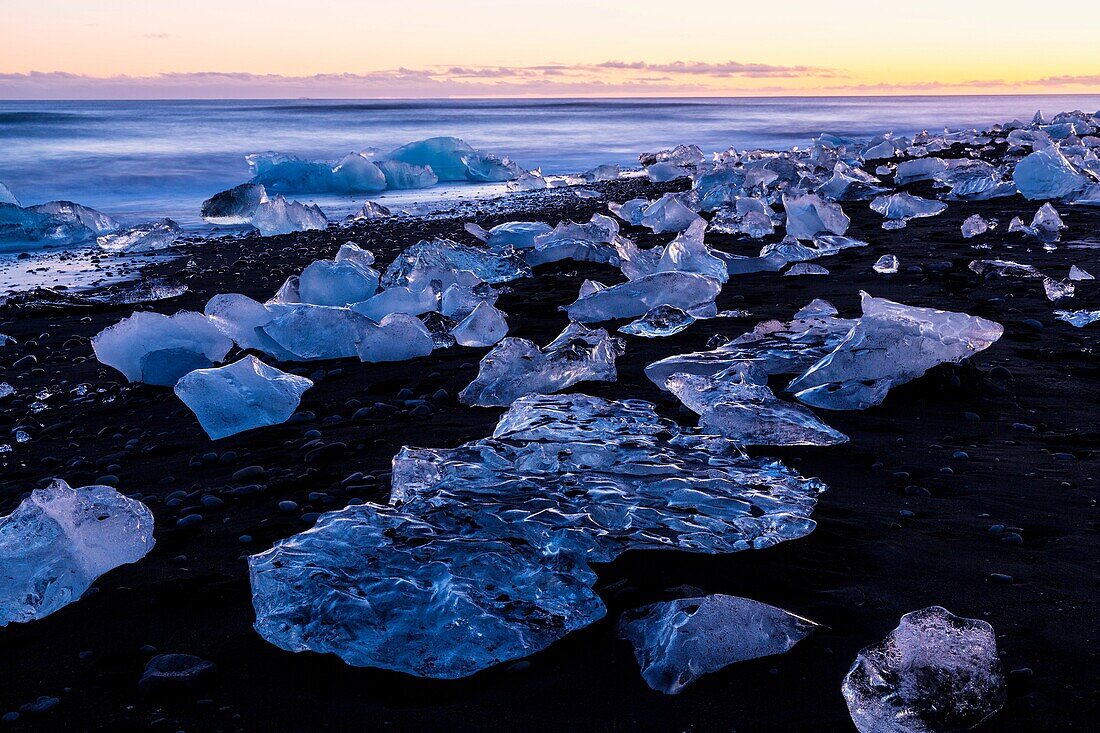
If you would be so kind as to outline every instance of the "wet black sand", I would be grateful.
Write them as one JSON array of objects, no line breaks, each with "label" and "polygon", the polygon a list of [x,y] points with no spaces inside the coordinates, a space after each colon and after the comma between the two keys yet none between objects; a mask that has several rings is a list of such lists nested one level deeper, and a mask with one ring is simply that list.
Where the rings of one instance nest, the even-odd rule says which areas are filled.
[{"label": "wet black sand", "polygon": [[[581,383],[574,391],[651,400],[684,424],[694,420],[643,376],[644,365],[670,354],[701,349],[716,332],[733,338],[764,318],[785,319],[815,296],[832,301],[844,315],[858,315],[859,290],[914,305],[963,311],[1002,322],[1006,335],[969,364],[939,367],[869,411],[820,414],[852,441],[836,448],[762,449],[827,482],[813,535],[766,550],[723,556],[633,552],[599,571],[609,617],[527,660],[456,682],[433,682],[346,665],[334,657],[282,652],[255,634],[245,557],[307,527],[311,513],[342,507],[349,499],[385,500],[390,459],[402,445],[450,446],[489,434],[501,410],[462,407],[454,397],[473,377],[483,350],[455,348],[407,363],[371,365],[352,360],[309,364],[304,371],[326,373],[303,398],[301,420],[211,443],[170,389],[126,385],[120,374],[95,362],[87,339],[130,313],[134,307],[37,311],[0,309],[0,330],[21,343],[0,348],[0,377],[19,391],[0,406],[0,444],[20,425],[33,439],[0,456],[0,513],[8,513],[38,481],[57,475],[77,487],[114,474],[123,493],[140,493],[157,517],[157,546],[146,559],[103,576],[86,597],[44,620],[0,629],[0,715],[47,695],[60,700],[49,712],[26,712],[0,730],[177,731],[477,730],[494,731],[844,731],[853,729],[839,688],[859,648],[882,638],[905,612],[934,604],[993,624],[1010,678],[1009,703],[982,731],[1096,730],[1100,657],[1097,481],[1100,324],[1078,330],[1052,317],[1053,308],[1100,308],[1099,285],[1080,282],[1076,298],[1053,306],[1038,281],[982,280],[966,268],[974,257],[1013,258],[1062,277],[1072,262],[1100,276],[1100,210],[1060,209],[1070,229],[1054,253],[1005,230],[1012,215],[1029,218],[1038,205],[1018,198],[982,203],[952,203],[945,214],[887,233],[865,203],[845,203],[856,235],[873,245],[817,261],[832,272],[826,277],[737,276],[725,286],[718,307],[749,309],[750,318],[706,320],[669,339],[629,338],[617,384]],[[658,600],[680,585],[764,600],[828,626],[785,655],[736,665],[703,678],[679,696],[666,697],[645,686],[628,645],[614,637],[614,621],[622,610]],[[471,242],[461,225],[470,218],[486,226],[510,219],[585,219],[606,202],[668,190],[639,180],[600,185],[607,198],[588,202],[565,192],[525,199],[534,210],[429,221],[399,220],[269,239],[233,238],[190,247],[187,255],[158,269],[189,284],[189,294],[151,306],[158,311],[197,310],[215,293],[239,292],[264,300],[291,274],[350,239],[374,250],[383,263],[418,238],[443,235]],[[571,302],[585,276],[615,282],[619,273],[606,266],[565,262],[540,268],[497,304],[509,314],[510,334],[545,343],[566,324],[557,306]],[[153,651],[197,654],[218,664],[218,674],[203,688],[169,700],[141,694],[136,683]],[[998,217],[1001,227],[967,242],[958,227],[971,212]],[[174,526],[207,495],[221,500],[195,528]],[[711,234],[707,241],[733,252],[753,253],[760,245]],[[878,256],[898,255],[903,271],[887,277],[870,270]],[[42,388],[54,393],[43,412],[30,413],[32,396]],[[70,402],[70,391],[82,382],[96,398]],[[669,239],[627,230],[644,246]],[[277,511],[283,499],[298,503],[295,512]],[[30,353],[38,364],[12,366]],[[411,410],[422,396],[431,410]]]}]

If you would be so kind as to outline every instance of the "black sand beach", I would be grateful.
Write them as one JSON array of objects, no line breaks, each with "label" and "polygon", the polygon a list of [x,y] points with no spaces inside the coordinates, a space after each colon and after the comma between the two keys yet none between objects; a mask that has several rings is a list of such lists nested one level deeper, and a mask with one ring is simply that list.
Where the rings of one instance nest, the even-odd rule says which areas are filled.
[{"label": "black sand beach", "polygon": [[[644,377],[643,367],[661,357],[704,348],[714,334],[735,337],[766,318],[786,319],[815,297],[831,301],[843,315],[858,315],[860,290],[907,304],[967,312],[1001,322],[1005,336],[967,364],[939,366],[868,411],[818,413],[852,440],[837,447],[752,450],[754,455],[773,455],[829,485],[814,514],[819,526],[810,536],[765,550],[713,556],[637,551],[598,569],[609,616],[533,657],[452,683],[349,667],[335,657],[282,652],[256,634],[245,558],[307,528],[318,513],[342,507],[351,499],[386,501],[391,457],[404,445],[447,447],[488,435],[502,410],[461,406],[455,396],[473,378],[484,349],[452,348],[410,362],[365,365],[353,360],[309,364],[301,371],[317,381],[290,423],[211,442],[170,389],[126,384],[121,374],[96,362],[88,338],[131,313],[136,307],[0,308],[0,331],[19,341],[0,350],[0,378],[18,391],[0,405],[0,435],[22,426],[32,439],[0,457],[0,513],[7,514],[38,482],[55,475],[78,487],[112,475],[123,494],[139,493],[157,517],[156,548],[144,560],[107,573],[83,599],[42,620],[0,628],[0,715],[49,695],[59,701],[44,712],[26,711],[0,730],[161,731],[483,730],[488,731],[853,731],[839,685],[860,648],[884,638],[903,613],[933,604],[993,624],[1009,679],[1008,703],[981,731],[1094,731],[1100,706],[1098,482],[1100,386],[1100,324],[1078,329],[1053,318],[1054,308],[1100,308],[1100,285],[1083,281],[1072,300],[1051,304],[1038,280],[981,279],[966,267],[976,257],[1010,258],[1062,276],[1073,263],[1100,276],[1100,209],[1059,207],[1068,230],[1055,252],[1006,230],[1012,215],[1029,219],[1039,204],[1017,197],[985,202],[952,202],[945,214],[887,232],[865,202],[843,204],[853,221],[849,234],[872,244],[820,260],[829,276],[783,277],[776,272],[731,277],[718,300],[719,309],[747,309],[749,317],[700,321],[680,335],[656,340],[628,337],[617,383],[581,383],[570,391],[649,400],[683,425],[696,419]],[[596,185],[600,200],[581,200],[568,190],[529,194],[435,220],[399,219],[271,238],[233,237],[185,246],[181,256],[146,273],[177,279],[191,288],[184,296],[143,306],[165,313],[199,309],[216,293],[239,292],[264,301],[290,275],[349,240],[373,250],[383,264],[416,240],[440,235],[471,243],[465,221],[487,226],[509,220],[584,220],[607,203],[678,189],[637,179]],[[765,601],[827,626],[784,655],[735,665],[705,677],[678,696],[664,696],[645,686],[629,645],[615,637],[620,612],[664,598],[683,585]],[[572,302],[585,277],[616,283],[622,276],[608,266],[567,261],[537,268],[536,277],[515,282],[497,305],[508,314],[510,334],[546,344],[566,324],[557,307]],[[142,694],[136,684],[148,659],[158,652],[193,653],[217,664],[217,673],[204,687],[170,698]],[[958,227],[973,212],[1001,220],[995,232],[963,241]],[[761,243],[708,233],[708,245],[752,255]],[[871,266],[884,253],[900,258],[901,272],[881,276]],[[627,227],[642,247],[670,239]],[[177,528],[177,518],[199,511],[202,523]],[[53,394],[37,414],[30,406],[41,389]]]}]

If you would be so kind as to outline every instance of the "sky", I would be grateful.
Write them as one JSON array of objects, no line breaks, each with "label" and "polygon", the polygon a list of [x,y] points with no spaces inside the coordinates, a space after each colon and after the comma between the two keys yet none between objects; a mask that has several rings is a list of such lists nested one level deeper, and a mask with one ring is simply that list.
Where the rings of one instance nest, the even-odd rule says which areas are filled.
[{"label": "sky", "polygon": [[1030,0],[1004,0],[994,3],[929,0],[901,4],[870,0],[785,0],[781,2],[617,0],[264,0],[0,0],[0,98],[323,98],[836,95],[883,94],[1092,93],[1100,91],[1099,0],[1060,0],[1046,9]]}]

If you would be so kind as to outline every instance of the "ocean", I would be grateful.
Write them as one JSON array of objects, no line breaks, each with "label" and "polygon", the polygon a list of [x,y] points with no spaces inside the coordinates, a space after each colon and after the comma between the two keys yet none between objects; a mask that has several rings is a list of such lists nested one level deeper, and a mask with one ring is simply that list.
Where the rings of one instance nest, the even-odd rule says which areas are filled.
[{"label": "ocean", "polygon": [[[637,154],[691,142],[708,151],[736,148],[785,148],[805,144],[822,131],[865,138],[888,131],[907,135],[921,130],[983,126],[1016,118],[1028,120],[1039,107],[1049,113],[1080,108],[1093,113],[1100,108],[1100,95],[1083,96],[1005,96],[694,99],[571,99],[372,101],[271,100],[183,101],[0,101],[0,179],[27,205],[57,199],[74,200],[131,223],[166,215],[191,228],[200,227],[199,206],[208,196],[247,180],[246,153],[272,150],[314,159],[334,159],[372,146],[385,151],[413,140],[440,135],[462,137],[476,147],[512,157],[523,166],[552,174],[579,172],[605,162],[637,167]],[[328,213],[338,215],[359,207],[364,197],[296,198],[317,201]],[[474,187],[451,186],[441,190],[406,192],[398,198],[470,195]],[[371,197],[387,201],[387,194]]]}]

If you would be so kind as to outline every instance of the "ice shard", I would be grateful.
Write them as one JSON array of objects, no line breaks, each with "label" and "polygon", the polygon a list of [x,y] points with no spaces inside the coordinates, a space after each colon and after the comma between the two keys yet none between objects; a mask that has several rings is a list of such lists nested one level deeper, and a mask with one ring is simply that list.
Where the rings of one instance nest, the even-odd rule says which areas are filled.
[{"label": "ice shard", "polygon": [[721,282],[711,277],[694,273],[674,272],[658,272],[584,295],[564,309],[572,320],[588,323],[612,319],[633,318],[643,315],[658,305],[672,305],[694,316],[710,317],[714,315],[716,308],[714,301],[721,289]]},{"label": "ice shard", "polygon": [[494,250],[505,250],[508,246],[517,249],[528,249],[536,247],[536,238],[542,235],[551,233],[554,229],[549,225],[542,222],[514,221],[498,225],[486,230],[475,224],[469,223],[464,226],[467,231],[482,241],[490,248]]},{"label": "ice shard", "polygon": [[784,653],[815,630],[816,624],[775,607],[749,599],[719,594],[684,598],[649,605],[624,614],[619,623],[619,634],[632,644],[643,677],[652,689],[668,694],[678,694],[702,675],[712,673],[737,662]]},{"label": "ice shard", "polygon": [[946,733],[971,729],[992,716],[1003,706],[1006,698],[1006,685],[993,629],[987,622],[955,616],[942,607],[932,606],[903,616],[898,626],[881,642],[863,649],[845,678],[842,688],[852,719],[860,733]]},{"label": "ice shard", "polygon": [[27,207],[28,211],[34,211],[82,227],[95,235],[104,235],[118,231],[121,227],[120,223],[112,217],[89,207],[69,201],[60,200]]},{"label": "ice shard", "polygon": [[439,293],[430,284],[419,291],[405,286],[397,286],[384,290],[361,302],[356,302],[351,309],[377,322],[391,313],[404,313],[412,315],[419,315],[439,309]]},{"label": "ice shard", "polygon": [[392,216],[391,210],[385,206],[374,201],[367,200],[359,211],[346,217],[343,223],[348,224],[364,221],[370,221]]},{"label": "ice shard", "polygon": [[694,210],[685,204],[680,194],[669,193],[651,203],[642,211],[639,224],[650,229],[655,233],[670,233],[683,231],[700,222],[706,223]]},{"label": "ice shard", "polygon": [[451,332],[458,345],[473,347],[482,347],[493,346],[504,338],[508,330],[508,325],[504,314],[489,303],[481,302]]},{"label": "ice shard", "polygon": [[1100,310],[1079,310],[1075,311],[1057,310],[1054,313],[1055,317],[1076,327],[1080,328],[1100,320]]},{"label": "ice shard", "polygon": [[1006,260],[980,260],[970,261],[969,269],[979,275],[986,277],[1008,277],[1013,278],[1036,279],[1041,281],[1047,298],[1052,301],[1074,297],[1075,287],[1072,281],[1059,281],[1047,276],[1033,266]]},{"label": "ice shard", "polygon": [[872,201],[870,206],[872,210],[882,215],[886,220],[882,225],[884,229],[891,229],[904,228],[910,219],[937,216],[947,209],[947,204],[937,201],[925,199],[905,193],[897,193],[887,196],[879,196]]},{"label": "ice shard", "polygon": [[626,350],[622,339],[610,336],[605,329],[590,329],[578,323],[571,323],[549,344],[541,349],[529,340],[518,338],[505,338],[481,359],[477,377],[458,395],[461,403],[478,406],[508,406],[524,395],[555,393],[582,381],[617,381],[615,361]]},{"label": "ice shard", "polygon": [[899,266],[899,262],[897,257],[893,255],[883,255],[874,263],[873,268],[874,271],[881,274],[893,274],[898,272]]},{"label": "ice shard", "polygon": [[178,224],[171,219],[166,218],[135,226],[115,233],[98,236],[97,241],[99,247],[108,252],[119,254],[141,253],[165,249],[173,246],[182,233]]},{"label": "ice shard", "polygon": [[302,231],[325,229],[328,224],[327,218],[316,205],[305,205],[297,201],[287,201],[280,193],[272,200],[258,204],[251,222],[263,237]]},{"label": "ice shard", "polygon": [[154,518],[148,507],[108,486],[92,486],[74,489],[61,479],[55,479],[49,486],[32,491],[11,514],[0,518],[0,621],[0,626],[42,618],[79,599],[98,577],[121,565],[138,561],[150,551],[155,543],[153,536]]},{"label": "ice shard", "polygon": [[845,234],[850,223],[850,219],[844,213],[840,205],[825,200],[815,194],[807,194],[800,196],[791,196],[784,193],[782,200],[786,215],[786,230],[788,235],[800,240],[811,239],[819,233]]},{"label": "ice shard", "polygon": [[209,367],[225,358],[233,344],[204,314],[192,312],[179,312],[172,316],[151,312],[138,312],[96,334],[91,341],[94,352],[99,361],[120,371],[130,381],[171,387],[185,374],[195,369]]},{"label": "ice shard", "polygon": [[499,283],[530,276],[531,270],[513,249],[501,252],[482,247],[475,247],[443,239],[422,241],[407,248],[397,256],[387,269],[380,282],[384,288],[409,284],[410,279],[416,279],[416,274],[432,270],[455,271],[468,271],[484,282]]},{"label": "ice shard", "polygon": [[202,203],[201,215],[205,222],[220,225],[235,225],[250,224],[260,204],[268,201],[267,192],[262,184],[246,183],[216,194]]},{"label": "ice shard", "polygon": [[20,208],[21,205],[18,199],[8,186],[7,186],[2,182],[0,182],[0,204],[10,204]]},{"label": "ice shard", "polygon": [[618,329],[620,333],[649,338],[670,336],[682,332],[697,320],[696,318],[676,306],[661,305],[652,309],[640,318]]},{"label": "ice shard", "polygon": [[891,388],[920,377],[929,369],[941,363],[961,361],[987,348],[1001,337],[1004,329],[1000,324],[967,314],[908,306],[861,293],[863,315],[836,348],[788,385],[787,389],[804,403],[826,409],[865,409],[882,402]]},{"label": "ice shard", "polygon": [[961,226],[961,231],[963,238],[968,239],[984,234],[995,226],[995,222],[988,221],[978,214],[974,214],[967,218]]}]

